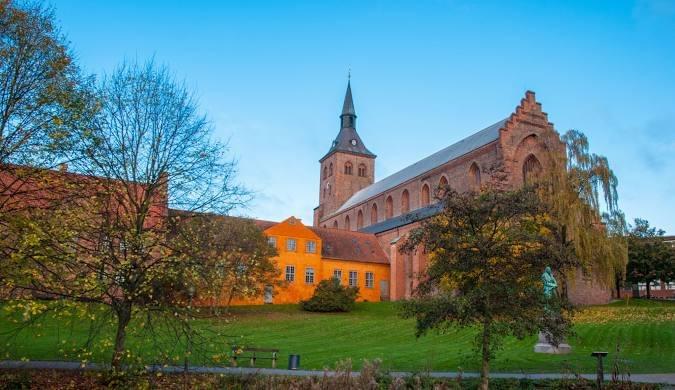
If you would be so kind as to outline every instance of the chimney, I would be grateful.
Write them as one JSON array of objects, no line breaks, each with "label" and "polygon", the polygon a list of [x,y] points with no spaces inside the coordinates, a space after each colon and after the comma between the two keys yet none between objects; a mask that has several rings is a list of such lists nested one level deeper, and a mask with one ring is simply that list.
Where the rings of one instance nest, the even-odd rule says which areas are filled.
[{"label": "chimney", "polygon": [[68,171],[68,164],[66,163],[61,163],[59,166],[59,171],[63,173],[69,172]]}]

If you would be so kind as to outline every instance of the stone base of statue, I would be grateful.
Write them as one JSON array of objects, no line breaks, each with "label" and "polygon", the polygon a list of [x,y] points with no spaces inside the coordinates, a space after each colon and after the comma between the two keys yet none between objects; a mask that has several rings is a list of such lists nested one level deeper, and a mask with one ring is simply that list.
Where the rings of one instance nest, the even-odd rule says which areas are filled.
[{"label": "stone base of statue", "polygon": [[534,352],[537,353],[560,354],[564,354],[571,353],[571,346],[566,343],[560,343],[557,347],[551,344],[548,340],[546,333],[542,332],[539,332],[538,342],[534,347]]}]

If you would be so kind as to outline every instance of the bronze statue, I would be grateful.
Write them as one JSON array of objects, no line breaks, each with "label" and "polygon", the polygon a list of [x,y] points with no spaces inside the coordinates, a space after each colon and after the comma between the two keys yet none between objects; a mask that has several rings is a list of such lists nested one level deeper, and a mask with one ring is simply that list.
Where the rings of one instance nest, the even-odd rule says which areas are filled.
[{"label": "bronze statue", "polygon": [[547,298],[551,298],[556,291],[557,287],[557,282],[552,273],[551,267],[547,266],[544,272],[541,277],[543,283],[544,291],[544,296]]}]

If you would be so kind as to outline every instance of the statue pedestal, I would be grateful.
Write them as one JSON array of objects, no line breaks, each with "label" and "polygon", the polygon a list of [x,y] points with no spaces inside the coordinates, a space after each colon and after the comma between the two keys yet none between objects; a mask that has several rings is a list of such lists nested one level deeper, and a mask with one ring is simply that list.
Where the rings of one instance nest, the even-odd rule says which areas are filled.
[{"label": "statue pedestal", "polygon": [[534,352],[537,353],[560,354],[564,354],[571,353],[571,346],[566,343],[560,343],[557,347],[549,343],[545,332],[539,332],[539,336],[537,344],[534,347]]}]

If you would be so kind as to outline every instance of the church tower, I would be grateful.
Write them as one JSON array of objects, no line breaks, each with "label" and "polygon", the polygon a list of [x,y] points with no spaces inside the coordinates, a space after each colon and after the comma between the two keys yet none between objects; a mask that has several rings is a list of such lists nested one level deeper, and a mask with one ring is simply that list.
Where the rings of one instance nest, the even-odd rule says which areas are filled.
[{"label": "church tower", "polygon": [[338,134],[327,153],[320,160],[320,181],[319,206],[314,209],[314,225],[319,226],[322,220],[331,215],[355,193],[361,189],[368,186],[374,182],[374,164],[376,156],[366,148],[356,130],[356,116],[351,90],[350,81],[348,81],[342,112],[340,116],[341,126]]}]

